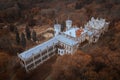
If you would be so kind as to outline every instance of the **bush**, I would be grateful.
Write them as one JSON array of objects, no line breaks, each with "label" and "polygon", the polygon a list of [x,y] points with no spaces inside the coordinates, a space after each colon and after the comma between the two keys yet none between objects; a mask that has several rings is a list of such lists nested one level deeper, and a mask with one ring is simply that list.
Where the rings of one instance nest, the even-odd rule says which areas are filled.
[{"label": "bush", "polygon": [[75,9],[80,9],[84,6],[82,4],[77,2],[75,6]]},{"label": "bush", "polygon": [[107,1],[105,0],[96,0],[94,1],[98,4],[105,3]]}]

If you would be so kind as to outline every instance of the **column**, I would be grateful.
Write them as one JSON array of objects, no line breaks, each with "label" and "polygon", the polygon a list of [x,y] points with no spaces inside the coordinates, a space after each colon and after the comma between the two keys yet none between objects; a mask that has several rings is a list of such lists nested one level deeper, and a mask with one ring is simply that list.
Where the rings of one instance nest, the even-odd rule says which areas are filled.
[{"label": "column", "polygon": [[24,66],[27,73],[30,71],[27,69],[27,65],[25,61],[24,62]]},{"label": "column", "polygon": [[89,45],[91,42],[90,36],[89,35]]},{"label": "column", "polygon": [[[20,58],[18,57],[21,65],[22,65],[23,68],[25,65],[24,60],[20,59],[23,57],[21,55]],[[17,54],[19,55],[18,52]],[[24,62],[21,62],[22,61]]]},{"label": "column", "polygon": [[41,50],[39,51],[40,57],[38,58],[42,60]]},{"label": "column", "polygon": [[35,68],[36,68],[35,59],[34,58],[34,54],[32,54],[33,61],[34,67]]},{"label": "column", "polygon": [[55,47],[54,41],[53,43],[53,54],[55,54],[54,45]]},{"label": "column", "polygon": [[[47,47],[46,51],[47,49],[47,57],[49,58],[48,46]],[[45,53],[45,55],[46,55],[46,54]]]}]

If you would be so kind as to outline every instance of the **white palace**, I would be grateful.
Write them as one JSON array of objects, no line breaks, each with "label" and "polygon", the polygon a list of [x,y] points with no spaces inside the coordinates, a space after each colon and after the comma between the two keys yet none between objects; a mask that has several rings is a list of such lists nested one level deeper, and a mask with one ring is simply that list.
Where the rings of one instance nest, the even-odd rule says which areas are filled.
[{"label": "white palace", "polygon": [[92,16],[91,20],[89,20],[87,24],[82,27],[78,28],[77,26],[72,26],[72,20],[66,20],[66,30],[65,32],[61,32],[61,25],[57,23],[55,24],[54,25],[54,32],[55,30],[54,36],[53,38],[43,43],[38,45],[38,46],[32,48],[19,54],[18,55],[20,62],[20,63],[26,70],[28,72],[33,69],[34,69],[45,61],[49,59],[49,58],[57,53],[60,55],[69,54],[73,54],[77,50],[79,45],[81,45],[81,43],[87,40],[89,44],[92,43],[96,43],[101,35],[105,33],[108,29],[109,25],[109,22],[106,22],[105,19],[97,19],[99,18],[95,19],[94,19]]}]

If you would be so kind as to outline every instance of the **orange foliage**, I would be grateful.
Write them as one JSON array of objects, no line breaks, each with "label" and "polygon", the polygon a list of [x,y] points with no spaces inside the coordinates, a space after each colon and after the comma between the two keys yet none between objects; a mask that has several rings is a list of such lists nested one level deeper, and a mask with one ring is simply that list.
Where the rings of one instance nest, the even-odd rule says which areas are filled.
[{"label": "orange foliage", "polygon": [[53,65],[53,69],[51,74],[52,78],[52,79],[57,80],[64,80],[62,79],[69,80],[84,80],[82,79],[91,80],[103,80],[101,79],[108,80],[113,80],[115,78],[117,80],[119,80],[120,76],[119,71],[120,71],[119,66],[120,68],[120,54],[118,52],[114,52],[110,50],[110,49],[106,47],[101,47],[103,48],[96,47],[98,48],[93,49],[92,48],[90,52],[89,53],[89,54],[84,53],[80,51],[77,51],[76,53],[72,55],[68,55],[60,56],[57,60],[55,64]]},{"label": "orange foliage", "polygon": [[91,57],[88,55],[81,52],[77,52],[79,53],[75,53],[74,55],[65,55],[58,58],[56,62],[53,66],[53,70],[52,74],[53,78],[58,79],[56,80],[61,80],[62,78],[63,77],[67,79],[67,80],[72,79],[74,79],[75,78],[77,73],[76,74],[76,70],[81,71],[81,69],[87,68],[86,67],[89,63],[91,61]]},{"label": "orange foliage", "polygon": [[0,80],[8,80],[13,79],[11,80],[16,80],[20,79],[20,80],[24,78],[25,75],[24,74],[23,69],[22,71],[20,67],[17,67],[21,65],[18,64],[18,61],[16,57],[13,57],[4,52],[0,52]]}]

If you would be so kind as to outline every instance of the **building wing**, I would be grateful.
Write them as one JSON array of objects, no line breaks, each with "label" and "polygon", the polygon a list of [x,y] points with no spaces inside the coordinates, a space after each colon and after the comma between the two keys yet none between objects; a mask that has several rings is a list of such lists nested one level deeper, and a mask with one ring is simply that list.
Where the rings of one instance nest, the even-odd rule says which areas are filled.
[{"label": "building wing", "polygon": [[26,51],[25,51],[18,55],[21,59],[25,60],[29,58],[33,55],[35,55],[39,53],[39,52],[44,50],[48,48],[46,47],[54,46],[52,45],[58,43],[58,41],[55,37],[43,43],[38,45],[38,46],[32,48]]}]

